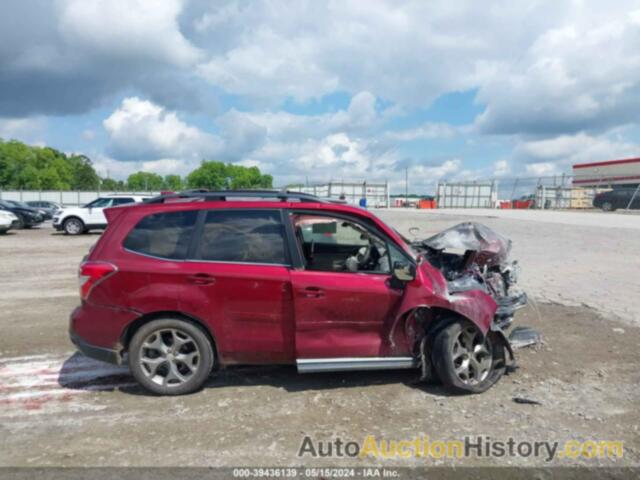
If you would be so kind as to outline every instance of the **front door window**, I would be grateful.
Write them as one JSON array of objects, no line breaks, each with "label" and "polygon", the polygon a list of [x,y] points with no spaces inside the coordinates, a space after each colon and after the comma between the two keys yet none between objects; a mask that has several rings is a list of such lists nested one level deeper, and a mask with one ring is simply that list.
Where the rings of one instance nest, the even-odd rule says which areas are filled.
[{"label": "front door window", "polygon": [[292,218],[300,252],[303,258],[303,262],[306,270],[332,272],[391,274],[391,270],[386,242],[379,237],[356,222],[335,217],[303,214],[296,214]]}]

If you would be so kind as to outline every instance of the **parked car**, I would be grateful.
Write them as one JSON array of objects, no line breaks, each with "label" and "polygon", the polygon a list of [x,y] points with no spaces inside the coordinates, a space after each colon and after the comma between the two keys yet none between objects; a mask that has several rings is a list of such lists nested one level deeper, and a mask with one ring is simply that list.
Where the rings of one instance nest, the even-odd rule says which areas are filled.
[{"label": "parked car", "polygon": [[45,209],[36,207],[31,205],[27,202],[18,201],[12,200],[7,200],[5,201],[17,207],[24,208],[28,208],[32,209],[36,211],[42,216],[43,220],[48,220],[52,218],[52,217]]},{"label": "parked car", "polygon": [[9,211],[17,217],[17,223],[15,226],[16,229],[29,228],[39,225],[43,220],[42,214],[36,210],[20,202],[5,200],[0,200],[0,209]]},{"label": "parked car", "polygon": [[617,209],[626,209],[631,201],[630,209],[640,209],[640,191],[636,194],[637,187],[620,187],[607,192],[600,193],[595,196],[593,200],[593,207],[602,209],[604,211],[614,211]]},{"label": "parked car", "polygon": [[30,201],[24,202],[30,207],[39,209],[40,211],[45,213],[44,220],[49,220],[53,218],[53,217],[57,211],[62,210],[62,205],[55,202],[47,201],[43,201]]},{"label": "parked car", "polygon": [[18,223],[18,219],[16,215],[9,211],[0,209],[0,235],[5,233],[12,228],[16,227]]},{"label": "parked car", "polygon": [[100,197],[93,201],[81,207],[75,207],[65,208],[57,212],[53,218],[53,227],[59,231],[63,231],[67,234],[72,235],[78,235],[96,229],[104,229],[107,225],[107,220],[103,212],[107,208],[140,202],[149,197],[134,195],[112,195],[110,196]]},{"label": "parked car", "polygon": [[213,370],[236,364],[296,364],[299,372],[419,368],[423,379],[437,376],[447,388],[459,392],[481,392],[491,387],[515,361],[505,330],[512,322],[515,310],[526,303],[526,295],[516,288],[515,266],[506,260],[511,243],[483,225],[465,223],[426,240],[410,242],[371,213],[360,208],[326,202],[307,194],[266,192],[194,192],[162,196],[134,206],[104,210],[110,225],[79,267],[81,305],[70,314],[70,338],[85,355],[119,365],[126,360],[138,383],[156,394],[180,395],[200,388]]}]

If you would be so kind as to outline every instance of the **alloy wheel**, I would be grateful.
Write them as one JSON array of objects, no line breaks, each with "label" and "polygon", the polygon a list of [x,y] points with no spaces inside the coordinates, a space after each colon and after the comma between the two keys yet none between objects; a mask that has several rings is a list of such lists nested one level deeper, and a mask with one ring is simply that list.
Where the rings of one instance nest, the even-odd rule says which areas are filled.
[{"label": "alloy wheel", "polygon": [[200,364],[200,351],[196,342],[191,336],[183,331],[171,328],[157,330],[149,335],[142,343],[142,349],[139,361],[141,369],[145,376],[158,385],[171,387],[175,387],[183,384],[190,380],[197,372]]},{"label": "alloy wheel", "polygon": [[78,220],[74,219],[70,219],[65,222],[65,230],[68,234],[75,235],[81,233],[83,228],[81,222]]},{"label": "alloy wheel", "polygon": [[464,383],[470,385],[478,384],[487,378],[491,370],[492,364],[492,358],[491,347],[487,338],[483,338],[480,332],[474,327],[467,327],[460,332],[453,343],[452,358],[455,373],[460,380]]}]

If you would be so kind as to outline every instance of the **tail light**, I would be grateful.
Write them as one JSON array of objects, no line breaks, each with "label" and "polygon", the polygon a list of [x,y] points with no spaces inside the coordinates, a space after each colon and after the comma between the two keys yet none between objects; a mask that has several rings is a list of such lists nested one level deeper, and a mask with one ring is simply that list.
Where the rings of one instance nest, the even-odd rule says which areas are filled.
[{"label": "tail light", "polygon": [[80,264],[78,275],[80,290],[80,295],[82,300],[86,300],[91,292],[92,289],[117,271],[117,267],[115,265],[105,262],[87,261]]}]

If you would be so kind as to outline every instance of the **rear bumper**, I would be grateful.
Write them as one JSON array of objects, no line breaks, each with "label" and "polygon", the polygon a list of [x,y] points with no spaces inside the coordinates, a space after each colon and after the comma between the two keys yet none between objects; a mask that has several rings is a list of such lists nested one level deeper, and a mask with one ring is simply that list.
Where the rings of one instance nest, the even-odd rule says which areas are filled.
[{"label": "rear bumper", "polygon": [[71,342],[74,344],[79,351],[88,357],[105,362],[118,365],[122,364],[122,358],[121,353],[113,349],[110,349],[89,344],[73,331],[69,332]]},{"label": "rear bumper", "polygon": [[130,323],[137,318],[137,314],[133,312],[83,303],[83,305],[76,307],[70,316],[69,333],[71,342],[83,353],[87,356],[95,359],[119,365],[123,362],[123,352],[124,348],[121,342],[123,332]]}]

